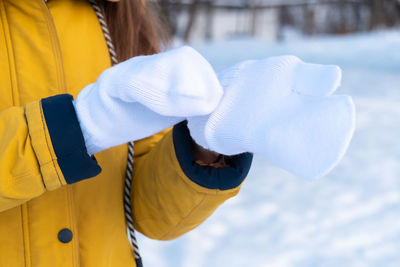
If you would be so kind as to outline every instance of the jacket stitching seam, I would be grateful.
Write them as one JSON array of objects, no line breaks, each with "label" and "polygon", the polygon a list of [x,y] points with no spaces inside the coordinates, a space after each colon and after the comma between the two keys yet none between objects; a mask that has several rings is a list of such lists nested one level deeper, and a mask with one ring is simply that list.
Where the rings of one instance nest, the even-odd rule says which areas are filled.
[{"label": "jacket stitching seam", "polygon": [[170,230],[160,237],[160,239],[164,239],[167,236],[182,224],[182,222],[186,220],[189,216],[194,213],[196,209],[204,203],[207,197],[208,196],[203,196],[203,197],[199,203],[192,208],[188,213],[177,222],[174,226],[170,227]]},{"label": "jacket stitching seam", "polygon": [[[29,123],[26,113],[26,107],[24,111],[24,116],[26,123],[28,127],[28,134],[30,139],[32,140],[31,132],[29,130]],[[46,185],[44,178],[41,172],[39,170],[39,174],[40,176],[45,189],[47,188]],[[38,159],[37,158],[37,154],[35,151],[36,159],[37,161],[40,166]],[[32,142],[31,140],[31,145],[33,146]],[[45,162],[44,165],[46,164]]]},{"label": "jacket stitching seam", "polygon": [[[26,216],[27,224],[29,227],[29,214],[28,207],[28,203],[25,203],[26,211]],[[31,253],[29,253],[29,257],[30,265],[32,265],[32,257]],[[30,244],[28,244],[29,246],[29,250],[30,248]],[[30,242],[30,239],[29,240]]]},{"label": "jacket stitching seam", "polygon": [[23,254],[24,252],[24,262],[25,264],[23,265],[27,266],[26,257],[27,259],[26,252],[26,248],[25,250],[26,245],[25,234],[26,236],[24,226],[23,205],[21,205],[20,208],[21,221],[22,231],[22,241],[24,245]]},{"label": "jacket stitching seam", "polygon": [[30,252],[30,242],[29,233],[26,229],[26,225],[30,226],[29,225],[29,219],[27,202],[20,206],[21,215],[22,233],[23,233],[24,253],[25,266],[27,267],[31,267],[32,265],[32,256]]},{"label": "jacket stitching seam", "polygon": [[67,204],[67,210],[70,227],[72,231],[73,235],[73,239],[71,243],[71,251],[73,266],[78,266],[76,260],[76,252],[75,254],[76,249],[77,235],[76,228],[74,222],[74,217],[73,219],[75,213],[73,213],[72,208],[72,188],[70,187],[65,187],[66,192]]},{"label": "jacket stitching seam", "polygon": [[[19,105],[20,100],[15,98],[17,97],[13,94],[18,94],[18,81],[16,71],[16,63],[15,54],[12,48],[13,47],[12,42],[11,33],[9,25],[5,20],[7,20],[7,11],[4,5],[4,3],[2,3],[1,10],[4,12],[5,18],[1,20],[4,27],[4,33],[8,57],[9,65],[9,72],[11,80],[12,94],[12,100],[14,105]],[[8,37],[7,39],[6,29],[8,33]]]},{"label": "jacket stitching seam", "polygon": [[61,51],[60,52],[58,37],[55,28],[54,22],[51,16],[50,11],[46,5],[43,1],[39,4],[43,11],[41,13],[46,25],[48,34],[48,40],[52,49],[53,61],[55,63],[57,84],[57,88],[59,92],[66,92],[65,79],[64,75],[65,75],[64,71],[63,71]]}]

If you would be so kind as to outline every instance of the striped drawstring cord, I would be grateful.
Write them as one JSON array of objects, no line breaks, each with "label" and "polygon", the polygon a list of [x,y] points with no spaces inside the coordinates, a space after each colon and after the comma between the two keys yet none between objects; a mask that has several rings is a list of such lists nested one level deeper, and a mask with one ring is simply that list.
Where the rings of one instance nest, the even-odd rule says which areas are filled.
[{"label": "striped drawstring cord", "polygon": [[[128,142],[128,155],[126,173],[124,188],[123,199],[124,206],[125,216],[127,227],[127,231],[128,239],[132,247],[137,267],[142,267],[143,265],[138,246],[136,238],[134,229],[132,216],[131,197],[132,176],[133,164],[133,154],[134,156],[133,142]],[[103,34],[106,41],[112,64],[113,65],[118,63],[117,57],[110,33],[102,11],[101,9],[95,0],[88,0],[92,6],[96,14],[102,29]]]}]

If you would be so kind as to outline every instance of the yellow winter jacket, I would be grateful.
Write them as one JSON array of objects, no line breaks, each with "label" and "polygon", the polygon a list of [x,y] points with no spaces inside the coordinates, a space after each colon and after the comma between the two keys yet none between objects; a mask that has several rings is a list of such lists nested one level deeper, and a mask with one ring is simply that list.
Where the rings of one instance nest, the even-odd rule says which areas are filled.
[{"label": "yellow winter jacket", "polygon": [[[88,84],[95,81],[100,73],[110,66],[108,51],[97,19],[90,5],[85,0],[50,0],[47,4],[42,0],[0,0],[0,267],[93,266],[136,266],[127,237],[123,206],[123,186],[126,167],[127,145],[115,147],[91,157],[87,154],[71,100]],[[185,122],[171,129],[135,143],[135,163],[133,173],[132,203],[135,228],[150,238],[164,240],[173,239],[198,226],[223,202],[236,194],[250,167],[251,155],[246,153],[233,158],[230,168],[215,168],[196,164],[191,153],[191,141]]]}]

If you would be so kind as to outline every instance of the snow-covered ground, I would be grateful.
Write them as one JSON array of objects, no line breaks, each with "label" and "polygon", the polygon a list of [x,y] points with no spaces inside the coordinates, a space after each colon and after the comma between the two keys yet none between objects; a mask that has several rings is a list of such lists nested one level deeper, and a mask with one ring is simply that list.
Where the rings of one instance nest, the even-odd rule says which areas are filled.
[{"label": "snow-covered ground", "polygon": [[400,32],[392,31],[345,37],[328,37],[309,40],[293,40],[282,43],[267,43],[251,40],[229,41],[194,46],[219,70],[241,60],[287,54],[294,54],[309,62],[341,65],[343,72],[343,83],[338,92],[353,95],[357,111],[357,128],[350,148],[340,165],[326,177],[315,181],[302,180],[272,166],[257,157],[251,172],[238,196],[226,202],[202,225],[190,233],[176,240],[165,242],[150,240],[140,235],[139,242],[146,267],[206,267],[319,266],[345,267],[370,266],[400,266]]}]

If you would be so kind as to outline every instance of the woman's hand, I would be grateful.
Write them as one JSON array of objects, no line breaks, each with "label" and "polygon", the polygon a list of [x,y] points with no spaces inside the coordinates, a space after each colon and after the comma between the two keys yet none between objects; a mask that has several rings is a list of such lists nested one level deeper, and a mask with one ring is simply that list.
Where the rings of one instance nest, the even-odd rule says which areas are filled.
[{"label": "woman's hand", "polygon": [[272,163],[301,177],[312,178],[322,176],[328,172],[337,164],[344,154],[349,144],[354,131],[355,123],[355,109],[351,98],[347,96],[330,96],[340,84],[341,78],[341,70],[336,66],[325,66],[305,63],[293,56],[283,56],[270,58],[258,61],[247,61],[234,66],[219,74],[219,79],[224,89],[224,96],[216,109],[211,115],[188,118],[188,126],[195,141],[205,148],[227,155],[238,154],[244,152],[251,152],[262,156]]},{"label": "woman's hand", "polygon": [[219,161],[220,155],[220,154],[216,152],[209,150],[206,149],[200,146],[195,143],[193,143],[192,149],[193,155],[195,159],[198,164],[210,165],[214,164]]},{"label": "woman's hand", "polygon": [[136,57],[116,65],[104,71],[96,82],[85,87],[79,94],[74,104],[84,137],[88,153],[92,154],[111,147],[150,136],[175,124],[190,116],[206,115],[212,112],[222,97],[223,91],[215,73],[209,63],[198,53],[190,47],[184,47],[154,55]]}]

